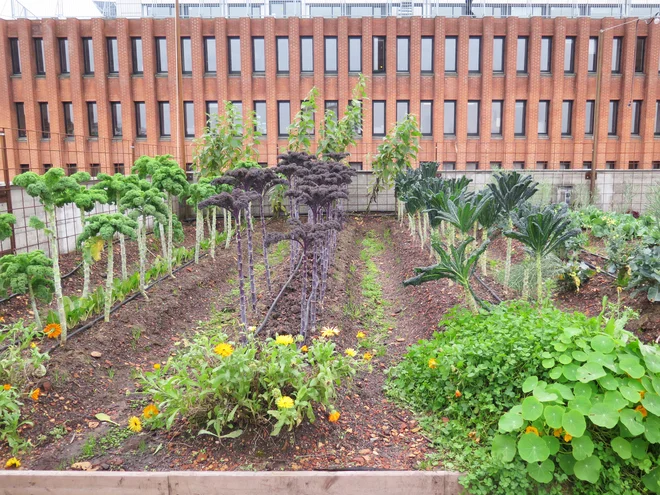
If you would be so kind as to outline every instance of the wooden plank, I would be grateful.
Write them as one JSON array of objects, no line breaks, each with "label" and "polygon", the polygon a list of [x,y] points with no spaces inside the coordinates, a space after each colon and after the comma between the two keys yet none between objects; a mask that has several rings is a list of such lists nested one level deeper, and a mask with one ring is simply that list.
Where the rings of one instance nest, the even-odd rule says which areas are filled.
[{"label": "wooden plank", "polygon": [[116,472],[86,472],[50,471],[0,471],[0,495],[169,495],[168,478],[168,473]]}]

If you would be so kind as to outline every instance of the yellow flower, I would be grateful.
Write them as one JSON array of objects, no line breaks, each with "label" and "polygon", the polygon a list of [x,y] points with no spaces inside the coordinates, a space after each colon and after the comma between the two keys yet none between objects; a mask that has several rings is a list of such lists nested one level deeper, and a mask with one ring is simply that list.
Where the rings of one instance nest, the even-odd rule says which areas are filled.
[{"label": "yellow flower", "polygon": [[459,398],[463,395],[461,391],[460,393],[460,390],[456,390],[455,393],[455,397]]},{"label": "yellow flower", "polygon": [[345,354],[351,357],[352,357],[356,356],[357,352],[352,348],[349,348],[345,350]]},{"label": "yellow flower", "polygon": [[4,383],[3,388],[5,391],[9,391],[12,388],[10,384],[5,384]]},{"label": "yellow flower", "polygon": [[291,397],[285,396],[281,396],[276,400],[276,404],[279,409],[290,409],[294,407],[294,401]]},{"label": "yellow flower", "polygon": [[128,419],[128,429],[135,433],[138,433],[142,431],[142,425],[140,419],[134,416]]},{"label": "yellow flower", "polygon": [[329,338],[336,336],[340,333],[339,329],[335,327],[323,327],[321,333],[322,337]]},{"label": "yellow flower", "polygon": [[156,405],[154,404],[150,404],[144,408],[143,412],[144,418],[149,419],[158,415],[159,411]]},{"label": "yellow flower", "polygon": [[248,329],[249,332],[254,333],[256,330],[257,329],[256,326],[249,326]]},{"label": "yellow flower", "polygon": [[31,342],[30,347],[30,348],[35,349],[37,346],[38,345],[34,342]]},{"label": "yellow flower", "polygon": [[371,353],[367,352],[363,355],[363,359],[366,361],[370,361],[373,357],[373,355]]},{"label": "yellow flower", "polygon": [[640,412],[644,418],[647,417],[648,413],[646,409],[643,405],[639,405],[633,410]]},{"label": "yellow flower", "polygon": [[308,350],[308,346],[304,345],[303,345],[300,350],[302,351],[300,352],[307,353],[309,349]]},{"label": "yellow flower", "polygon": [[553,432],[553,435],[558,438],[561,437],[563,431],[561,427],[557,429],[556,428]]},{"label": "yellow flower", "polygon": [[571,441],[573,437],[568,433],[567,432],[564,436],[564,440],[565,442],[569,442]]},{"label": "yellow flower", "polygon": [[282,345],[290,345],[294,343],[294,339],[293,336],[289,335],[277,335],[275,340],[277,344]]},{"label": "yellow flower", "polygon": [[432,369],[438,368],[437,367],[437,362],[434,358],[430,358],[428,361],[428,367]]},{"label": "yellow flower", "polygon": [[17,458],[13,457],[6,462],[5,467],[6,469],[19,468],[20,468],[21,464],[19,460]]},{"label": "yellow flower", "polygon": [[361,339],[362,339],[366,338],[366,334],[364,332],[360,331],[356,334],[356,338]]},{"label": "yellow flower", "polygon": [[340,418],[340,414],[338,411],[334,411],[330,413],[328,417],[328,421],[332,423],[336,423],[339,419]]},{"label": "yellow flower", "polygon": [[160,370],[161,368],[161,364],[159,363],[155,363],[153,366],[154,369],[156,370]]},{"label": "yellow flower", "polygon": [[39,398],[41,394],[41,392],[40,388],[36,388],[30,395],[30,396],[34,401],[38,401]]},{"label": "yellow flower", "polygon": [[528,426],[525,431],[525,433],[532,433],[538,436],[540,436],[539,432],[537,428],[533,426]]},{"label": "yellow flower", "polygon": [[56,338],[61,335],[62,330],[60,324],[56,323],[52,323],[45,326],[44,330],[44,334],[46,334],[48,338],[52,339]]},{"label": "yellow flower", "polygon": [[228,357],[233,353],[234,349],[232,345],[227,343],[220,343],[214,348],[214,352],[219,355],[223,357]]}]

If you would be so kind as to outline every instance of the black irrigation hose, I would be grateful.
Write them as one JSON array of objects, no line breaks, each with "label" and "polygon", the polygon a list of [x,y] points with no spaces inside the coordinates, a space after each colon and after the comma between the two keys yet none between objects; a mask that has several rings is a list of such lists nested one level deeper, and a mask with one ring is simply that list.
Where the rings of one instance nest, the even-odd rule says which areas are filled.
[{"label": "black irrigation hose", "polygon": [[[594,265],[584,260],[581,261],[586,264],[590,269],[596,270],[597,273],[601,273],[613,279],[616,279],[617,277],[613,275],[606,271],[602,270],[598,268]],[[610,259],[606,257],[599,254],[590,252],[585,250],[586,249],[581,249],[582,252],[591,255],[598,257],[606,261],[610,261]]]},{"label": "black irrigation hose", "polygon": [[487,285],[478,275],[476,272],[473,275],[482,286],[487,289],[490,294],[500,303],[503,301],[495,292],[492,288]]}]

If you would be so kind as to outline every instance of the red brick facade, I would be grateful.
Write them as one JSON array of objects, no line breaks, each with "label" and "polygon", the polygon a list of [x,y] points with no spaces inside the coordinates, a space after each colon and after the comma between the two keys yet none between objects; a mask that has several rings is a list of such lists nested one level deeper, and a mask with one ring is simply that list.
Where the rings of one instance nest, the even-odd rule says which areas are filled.
[{"label": "red brick facade", "polygon": [[[193,72],[183,77],[183,100],[194,102],[196,135],[200,135],[205,122],[205,101],[242,100],[244,113],[253,109],[253,101],[266,100],[268,134],[262,140],[260,162],[275,163],[277,150],[287,143],[277,136],[277,100],[290,100],[292,115],[299,109],[299,103],[314,85],[320,90],[319,108],[324,109],[324,100],[337,100],[342,114],[358,77],[348,74],[348,36],[362,36],[362,68],[367,80],[367,96],[372,100],[386,100],[386,122],[388,130],[396,120],[396,100],[409,100],[410,113],[418,114],[421,100],[433,100],[433,135],[423,139],[420,159],[455,163],[459,171],[469,162],[478,162],[481,169],[490,168],[493,161],[511,169],[513,162],[525,162],[525,168],[536,168],[539,162],[547,162],[548,169],[558,169],[561,162],[571,162],[571,168],[580,168],[592,159],[593,138],[585,137],[585,102],[596,98],[596,76],[587,72],[589,38],[598,36],[599,30],[622,23],[614,19],[544,19],[394,18],[297,19],[187,19],[181,21],[181,35],[192,38]],[[90,164],[100,164],[101,171],[112,172],[115,163],[126,163],[126,171],[140,154],[175,153],[177,139],[174,19],[48,20],[0,20],[0,127],[7,127],[8,163],[12,177],[24,163],[32,170],[41,171],[44,163],[62,167],[75,162],[78,170],[89,170]],[[633,23],[604,32],[602,92],[599,125],[598,169],[613,161],[617,168],[628,168],[630,162],[639,162],[639,169],[651,169],[660,162],[660,137],[654,137],[656,102],[659,98],[660,25]],[[18,138],[14,102],[24,102],[27,130],[40,130],[39,102],[49,102],[52,137],[45,142],[37,132],[28,132],[27,140]],[[374,153],[380,138],[372,138],[372,101],[364,101],[364,131],[351,160],[362,162],[368,170],[369,153]],[[338,36],[338,75],[324,75],[324,36]],[[372,36],[386,36],[386,74],[372,75]],[[275,36],[289,37],[290,67],[289,75],[276,75]],[[266,74],[252,77],[252,36],[265,36]],[[300,74],[300,36],[314,36],[314,74]],[[444,36],[458,36],[458,73],[444,74]],[[396,36],[410,36],[410,73],[396,73]],[[228,36],[241,37],[241,75],[227,74]],[[155,37],[167,37],[169,77],[155,76]],[[434,75],[421,74],[421,36],[434,36]],[[218,73],[211,77],[204,74],[204,36],[215,36]],[[456,100],[456,138],[443,137],[443,100]],[[171,101],[172,136],[166,140],[159,137],[158,101]],[[468,73],[468,37],[481,35],[481,73]],[[467,100],[480,100],[480,137],[467,137]],[[492,74],[493,36],[505,36],[505,74]],[[106,37],[117,37],[119,52],[119,75],[107,76]],[[110,101],[121,101],[124,131],[122,140],[111,139]],[[502,138],[491,138],[491,100],[504,100]],[[516,72],[517,37],[529,36],[528,74],[521,75]],[[131,37],[142,37],[144,64],[143,76],[132,75]],[[537,132],[538,100],[551,100],[548,137],[540,138]],[[514,137],[515,100],[527,100],[526,137]],[[564,37],[576,36],[575,74],[564,75]],[[94,76],[83,76],[83,37],[92,37],[96,71]],[[552,74],[540,73],[541,36],[552,36]],[[96,101],[99,118],[99,139],[87,139],[87,101]],[[62,102],[72,101],[76,138],[68,140],[55,137],[65,132]],[[135,139],[135,101],[146,102],[147,138]],[[573,100],[572,137],[561,136],[561,101]],[[36,76],[33,36],[44,38],[46,76]],[[611,74],[612,37],[623,36],[621,74]],[[69,39],[70,75],[61,76],[57,38]],[[609,100],[620,100],[617,137],[608,136],[607,127]],[[644,74],[634,74],[636,36],[646,36]],[[628,102],[642,99],[640,136],[631,136],[631,109]],[[19,38],[22,75],[13,76],[9,38]],[[187,162],[192,161],[192,139],[186,139]]]}]

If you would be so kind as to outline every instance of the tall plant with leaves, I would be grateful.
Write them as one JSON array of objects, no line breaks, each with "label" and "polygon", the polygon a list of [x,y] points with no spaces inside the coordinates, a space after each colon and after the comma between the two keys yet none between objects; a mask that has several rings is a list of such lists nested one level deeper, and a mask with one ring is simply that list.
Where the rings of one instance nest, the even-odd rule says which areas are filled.
[{"label": "tall plant with leaves", "polygon": [[288,129],[289,134],[288,139],[288,150],[294,152],[301,152],[310,153],[311,137],[314,133],[315,126],[314,115],[317,109],[316,99],[319,94],[317,87],[313,87],[301,104],[301,108],[295,116]]},{"label": "tall plant with leaves", "polygon": [[[478,192],[477,196],[482,198],[487,203],[481,210],[478,217],[478,221],[482,228],[481,239],[482,243],[491,237],[493,231],[493,227],[499,222],[502,212],[500,205],[493,197],[489,189],[487,188]],[[486,249],[480,258],[480,268],[483,274],[486,276],[488,255],[488,250]]]},{"label": "tall plant with leaves", "polygon": [[[202,201],[216,194],[215,188],[209,182],[203,181],[189,185],[187,204],[195,208],[196,216],[195,260],[195,264],[199,264],[199,255],[201,242],[203,239],[204,221],[203,214],[203,210],[198,207],[198,204]],[[214,236],[215,232],[209,232],[209,236]],[[215,215],[215,209],[212,208],[213,215]]]},{"label": "tall plant with leaves", "polygon": [[412,114],[408,114],[405,119],[398,122],[389,132],[377,149],[377,154],[372,164],[373,173],[375,180],[369,189],[369,205],[377,200],[378,194],[385,188],[393,187],[395,178],[398,174],[411,167],[416,158],[419,151],[421,134],[416,117]]},{"label": "tall plant with leaves", "polygon": [[568,240],[580,234],[582,230],[571,228],[572,222],[567,213],[567,204],[558,207],[548,205],[541,209],[534,206],[528,206],[520,209],[520,215],[515,215],[514,224],[517,230],[508,230],[503,233],[508,238],[517,240],[526,246],[530,254],[535,260],[537,287],[537,300],[541,301],[543,293],[542,270],[542,258],[562,247]]},{"label": "tall plant with leaves", "polygon": [[100,214],[89,218],[81,234],[78,239],[78,244],[80,245],[90,239],[96,238],[100,238],[108,245],[107,256],[107,268],[104,311],[104,321],[108,322],[111,308],[113,291],[114,273],[113,260],[114,256],[112,242],[115,235],[121,233],[126,237],[131,239],[135,239],[138,226],[136,221],[120,213],[115,213],[111,214]]},{"label": "tall plant with leaves", "polygon": [[14,255],[7,255],[0,257],[0,291],[5,294],[9,292],[16,294],[28,294],[37,327],[43,329],[37,302],[39,300],[47,304],[51,302],[54,290],[53,271],[53,260],[49,258],[40,250]]},{"label": "tall plant with leaves", "polygon": [[13,214],[7,213],[2,213],[0,216],[0,241],[3,241],[8,238],[12,235],[13,226],[16,222],[16,218]]},{"label": "tall plant with leaves", "polygon": [[53,261],[53,273],[54,289],[58,312],[59,322],[62,329],[61,338],[62,344],[66,343],[67,335],[66,315],[64,307],[60,272],[56,212],[56,208],[69,204],[72,192],[82,188],[75,179],[66,176],[65,171],[60,168],[51,168],[43,175],[38,175],[32,172],[26,172],[15,177],[13,182],[15,186],[23,187],[29,195],[39,199],[46,213],[47,225],[45,232],[49,240],[50,253]]},{"label": "tall plant with leaves", "polygon": [[[515,212],[519,206],[532,197],[537,191],[537,183],[533,182],[531,175],[524,176],[515,171],[510,172],[501,172],[495,173],[493,177],[494,181],[488,185],[492,194],[508,224],[508,230],[513,230],[513,220]],[[511,237],[507,237],[507,242],[506,261],[504,279],[504,285],[508,288],[511,272],[511,266],[512,246]]]}]

